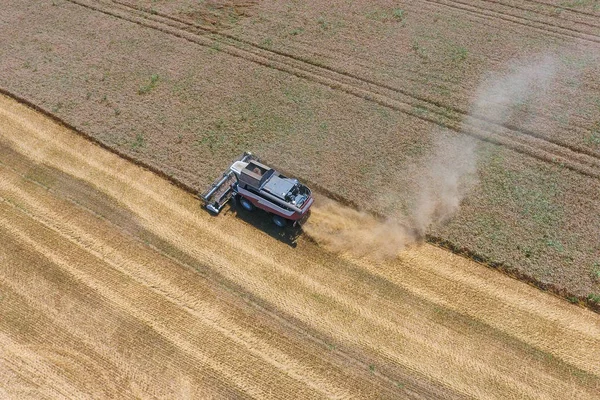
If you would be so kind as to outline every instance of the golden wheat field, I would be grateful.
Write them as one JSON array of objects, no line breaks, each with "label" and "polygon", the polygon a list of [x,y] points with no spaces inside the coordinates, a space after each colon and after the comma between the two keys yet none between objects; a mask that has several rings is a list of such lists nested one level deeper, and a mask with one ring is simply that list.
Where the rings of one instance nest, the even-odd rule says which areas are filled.
[{"label": "golden wheat field", "polygon": [[[294,248],[229,212],[214,218],[201,209],[197,199],[166,180],[103,149],[48,118],[5,96],[0,99],[0,397],[20,399],[59,398],[520,398],[599,398],[600,380],[600,317],[495,271],[431,245],[408,246],[397,258],[377,260],[328,251],[302,235]],[[327,209],[316,207],[311,218],[315,227],[333,223]]]}]

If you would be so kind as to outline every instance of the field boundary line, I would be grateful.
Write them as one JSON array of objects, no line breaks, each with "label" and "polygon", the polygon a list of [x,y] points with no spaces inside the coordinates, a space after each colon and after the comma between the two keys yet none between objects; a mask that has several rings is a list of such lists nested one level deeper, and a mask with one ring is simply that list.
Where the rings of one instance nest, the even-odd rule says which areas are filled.
[{"label": "field boundary line", "polygon": [[[600,304],[594,303],[585,297],[577,295],[564,288],[545,283],[529,275],[519,271],[515,268],[493,260],[488,257],[456,244],[446,239],[428,234],[425,238],[426,242],[442,248],[462,257],[469,259],[487,267],[500,271],[506,275],[535,287],[565,300],[572,298],[578,299],[578,304],[600,314]],[[53,114],[49,111],[22,97],[12,93],[0,86],[0,93],[17,101],[42,114],[61,126],[68,129],[105,150],[149,171],[166,180],[180,189],[189,193],[199,199],[199,192],[193,186],[166,173],[156,166],[146,162],[138,160],[130,155],[110,146],[91,135],[86,133]],[[316,191],[339,202],[341,204],[355,209],[359,206],[354,202],[315,183],[306,181],[311,185],[315,187]],[[367,211],[375,217],[384,220],[385,216],[372,211]],[[271,310],[251,301],[259,309]],[[220,285],[230,286],[217,280]],[[326,343],[324,339],[319,339],[320,343]],[[296,321],[287,323],[294,325]],[[286,169],[280,169],[284,174]],[[303,333],[305,329],[299,328]],[[191,268],[188,264],[184,264]],[[238,289],[234,289],[237,293]]]}]

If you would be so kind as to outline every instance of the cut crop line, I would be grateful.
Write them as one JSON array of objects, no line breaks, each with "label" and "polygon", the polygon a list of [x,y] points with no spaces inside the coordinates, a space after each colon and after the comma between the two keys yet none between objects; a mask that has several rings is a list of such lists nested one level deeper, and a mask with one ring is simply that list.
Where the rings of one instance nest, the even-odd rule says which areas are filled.
[{"label": "cut crop line", "polygon": [[[113,393],[110,397],[115,397],[115,393],[119,393],[123,396],[123,389],[119,389],[115,383],[115,376],[107,374],[104,369],[114,368],[118,370],[117,375],[126,376],[128,372],[122,361],[115,357],[115,352],[110,350],[105,344],[92,340],[79,329],[78,325],[57,316],[57,310],[52,308],[47,301],[37,302],[29,295],[23,291],[24,285],[20,282],[14,282],[9,279],[3,279],[0,283],[0,289],[6,293],[9,289],[27,308],[37,309],[43,313],[48,322],[36,320],[37,332],[47,328],[43,325],[49,324],[62,331],[62,335],[67,335],[79,342],[80,346],[84,347],[87,355],[91,354],[94,358],[78,353],[79,361],[86,363],[87,372],[94,371],[89,375],[94,375],[96,380],[102,379],[105,392]],[[37,376],[48,376],[48,373],[35,371]],[[69,396],[64,399],[85,398],[78,396]],[[84,359],[93,360],[93,365],[86,361],[80,361]],[[138,379],[143,375],[145,380],[149,378],[144,374],[140,373]],[[60,381],[60,376],[56,375],[53,379]],[[7,236],[5,231],[0,227],[0,232]],[[45,341],[45,346],[51,346],[49,342]],[[19,360],[16,355],[11,361]],[[129,397],[134,395],[128,390]],[[63,341],[55,344],[64,345]],[[61,267],[52,264],[56,269]],[[94,290],[88,287],[92,291]]]},{"label": "cut crop line", "polygon": [[[497,123],[468,115],[464,111],[454,108],[449,109],[472,121],[467,124],[461,123],[460,118],[447,115],[446,107],[432,100],[417,98],[398,89],[329,68],[315,65],[281,52],[269,51],[247,41],[242,41],[230,35],[220,34],[214,30],[175,20],[170,17],[138,10],[128,5],[122,5],[130,11],[112,8],[108,10],[99,8],[97,4],[91,5],[81,0],[67,0],[71,2],[102,13],[166,33],[203,46],[211,46],[214,42],[208,37],[182,29],[183,25],[251,46],[255,51],[232,44],[223,44],[221,51],[236,57],[242,58],[301,78],[309,80],[404,113],[460,133],[464,133],[482,140],[504,146],[522,154],[528,155],[546,162],[557,164],[590,177],[600,179],[600,159],[595,153],[558,142],[552,141],[532,132],[521,130],[515,130]],[[384,89],[409,98],[409,102],[398,100],[381,93]],[[413,111],[415,106],[425,108],[428,115]],[[482,128],[482,124],[488,129],[501,129],[499,133],[489,132]],[[132,15],[131,10],[143,14],[141,17]],[[336,75],[334,79],[323,75],[323,73]],[[118,7],[119,3],[111,2]],[[276,55],[283,59],[275,59]],[[430,117],[429,112],[436,115]]]},{"label": "cut crop line", "polygon": [[[17,209],[37,222],[43,225],[94,256],[99,260],[106,263],[116,270],[156,292],[161,293],[154,285],[150,285],[146,282],[139,281],[131,274],[121,270],[121,261],[114,262],[96,253],[91,242],[85,240],[86,233],[82,231],[78,231],[75,227],[71,226],[67,229],[73,229],[73,232],[67,233],[59,225],[66,224],[58,214],[52,214],[51,209],[46,209],[42,210],[42,205],[32,204],[36,201],[31,197],[26,201],[31,208],[38,207],[34,216],[32,212],[21,209]],[[427,346],[429,342],[419,336],[412,336],[412,330],[401,332],[399,333],[411,338],[411,340],[423,346]],[[102,245],[102,248],[114,257],[116,253],[115,249],[110,249],[110,245]],[[419,374],[421,373],[415,365],[406,364],[402,363],[405,367]],[[374,325],[382,325],[378,320],[367,314],[362,316],[374,322]],[[387,328],[391,332],[395,332],[397,327],[388,321]],[[387,351],[393,353],[386,357],[397,356],[392,349],[386,348]],[[519,387],[519,382],[515,381],[510,381],[515,387]],[[191,301],[185,301],[181,303],[176,303],[176,305],[182,306]],[[444,385],[450,389],[449,383],[445,382],[439,382]],[[523,385],[520,390],[527,390]],[[483,369],[483,363],[478,367]],[[391,360],[396,360],[396,358],[392,357]],[[380,377],[386,379],[385,375]]]},{"label": "cut crop line", "polygon": [[[97,238],[75,224],[69,223],[63,216],[35,203],[36,199],[31,195],[24,193],[19,193],[19,199],[27,204],[34,211],[26,212],[22,210],[18,210],[37,222],[47,227],[63,238],[87,253],[99,262],[103,263],[150,292],[164,299],[165,303],[195,318],[199,325],[203,325],[207,329],[211,329],[230,341],[243,348],[249,353],[314,391],[330,397],[345,397],[349,395],[342,390],[331,387],[322,378],[307,371],[299,363],[280,350],[251,333],[245,332],[209,304],[190,296],[185,290],[169,282],[133,259],[124,254],[122,249],[118,249],[108,242]],[[13,189],[15,193],[20,189]]]},{"label": "cut crop line", "polygon": [[[115,270],[154,292],[163,295],[171,303],[182,308],[187,304],[195,303],[190,299],[180,300],[176,297],[167,295],[170,293],[179,293],[176,288],[163,289],[157,283],[158,279],[152,277],[153,273],[147,272],[138,277],[127,270],[129,269],[143,271],[142,265],[136,265],[136,261],[124,258],[120,252],[107,243],[97,243],[95,238],[77,226],[67,222],[62,215],[43,205],[36,203],[36,199],[31,194],[25,193],[22,188],[15,187],[15,183],[6,181],[1,184],[6,186],[4,190],[18,196],[20,202],[29,206],[27,211],[21,208],[15,209],[28,216],[36,222],[45,226],[88,253],[98,260],[104,262]],[[371,321],[373,326],[392,332],[396,332],[397,326],[386,319],[382,319],[370,314],[366,308],[349,301],[333,288],[325,287],[321,284],[310,280],[302,281],[303,274],[294,274],[293,270],[288,270],[286,274],[300,280],[303,286],[330,298],[332,302],[336,303],[345,308],[359,314],[365,319]],[[187,306],[189,313],[193,314],[207,324],[212,323],[211,328],[218,329],[213,322],[202,314],[197,314]],[[421,337],[412,338],[424,346],[428,343],[420,341]],[[231,339],[226,329],[222,334]],[[409,336],[413,333],[406,330],[405,335]],[[20,174],[14,171],[9,172],[21,176]],[[252,254],[255,259],[257,254]],[[0,196],[0,202],[4,198]],[[111,255],[106,256],[102,252]],[[125,264],[130,268],[124,268]],[[237,331],[235,328],[230,331]],[[10,201],[6,201],[10,206]]]},{"label": "cut crop line", "polygon": [[0,366],[3,368],[8,368],[27,382],[34,386],[47,390],[47,394],[55,398],[69,399],[70,398],[85,398],[86,392],[78,385],[68,380],[61,368],[49,361],[33,349],[35,348],[27,343],[25,345],[11,337],[8,333],[0,331],[0,343],[3,354],[0,354]]},{"label": "cut crop line", "polygon": [[[86,243],[80,241],[81,237],[77,234],[73,235],[64,232],[53,224],[51,224],[38,215],[34,216],[32,213],[16,207],[0,196],[0,203],[5,203],[9,206],[28,217],[34,222],[43,226],[88,254],[99,262],[103,262],[107,267],[129,279],[138,284],[140,288],[164,298],[164,302],[182,310],[180,312],[188,314],[196,318],[195,321],[199,324],[205,325],[207,329],[213,329],[219,333],[226,332],[225,339],[230,339],[241,331],[239,329],[219,330],[218,324],[210,319],[206,314],[198,311],[199,306],[198,302],[188,300],[182,302],[170,295],[174,291],[164,290],[160,285],[156,285],[151,282],[146,282],[122,268],[122,262],[116,263],[94,250]],[[106,274],[102,274],[103,280],[98,282],[103,283],[104,286],[94,286],[72,274],[74,278],[93,290],[127,314],[130,310],[130,307],[126,307],[105,294],[112,286]],[[63,264],[59,264],[56,259],[40,251],[34,246],[27,246],[38,253],[42,256],[46,257],[58,268],[64,269]],[[71,200],[67,200],[75,206],[86,211],[92,211]],[[164,338],[171,342],[182,351],[189,354],[168,337],[163,335]],[[77,337],[83,340],[86,336],[77,331]],[[114,256],[117,253],[111,248],[106,252]],[[142,323],[146,324],[151,327],[155,326],[146,323],[149,321],[138,319]],[[250,353],[258,353],[257,349],[250,347]],[[0,215],[0,230],[2,230],[2,219]],[[222,379],[223,383],[227,384],[227,380]],[[219,372],[208,366],[207,367],[218,373]],[[279,368],[284,373],[286,373],[285,369]],[[137,237],[136,241],[143,243]],[[232,340],[240,345],[239,341]],[[203,311],[208,308],[205,305]],[[179,331],[185,331],[185,329],[179,329]],[[137,293],[143,292],[138,289]],[[80,271],[81,275],[86,273]],[[116,226],[111,221],[111,225]],[[194,307],[189,305],[194,303]],[[86,344],[91,344],[86,340]]]},{"label": "cut crop line", "polygon": [[[163,337],[189,356],[224,377],[224,381],[233,384],[242,389],[258,395],[260,390],[257,386],[253,387],[248,385],[248,381],[238,376],[216,360],[198,350],[184,335],[180,334],[181,330],[177,331],[160,322],[156,317],[141,309],[136,308],[127,297],[122,295],[110,287],[103,285],[102,281],[89,275],[72,264],[62,257],[54,250],[38,242],[25,233],[20,231],[7,219],[0,215],[0,228],[6,231],[16,239],[52,262],[71,275],[76,281],[80,282],[100,294],[109,301],[117,308],[132,316],[142,323],[150,327]],[[47,228],[54,231],[53,228],[42,223]],[[25,210],[15,209],[23,214]],[[9,207],[12,204],[5,202]],[[40,223],[34,218],[34,222]],[[29,218],[33,216],[26,214]]]}]

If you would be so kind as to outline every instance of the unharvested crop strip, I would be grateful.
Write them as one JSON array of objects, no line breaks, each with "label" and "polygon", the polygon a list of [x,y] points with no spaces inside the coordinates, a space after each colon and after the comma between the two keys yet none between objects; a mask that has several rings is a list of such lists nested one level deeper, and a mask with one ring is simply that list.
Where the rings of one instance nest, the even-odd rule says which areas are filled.
[{"label": "unharvested crop strip", "polygon": [[[450,110],[473,121],[468,123],[462,122],[443,110],[444,106],[428,100],[417,99],[420,103],[414,104],[415,97],[388,86],[383,86],[375,82],[362,79],[355,76],[311,64],[307,67],[306,62],[287,55],[271,52],[254,45],[255,52],[233,45],[222,45],[221,51],[256,63],[271,68],[303,78],[381,105],[452,130],[456,132],[468,134],[481,140],[504,146],[522,154],[528,155],[546,162],[557,164],[590,177],[600,179],[600,158],[565,145],[553,142],[527,131],[512,131],[508,128],[480,118],[466,115],[460,110]],[[203,46],[211,46],[214,42],[205,36],[190,32],[181,26],[186,25],[217,35],[222,35],[206,29],[180,21],[170,21],[169,17],[132,9],[144,15],[140,17],[132,15],[130,6],[124,6],[130,11],[117,10],[113,7],[107,10],[80,0],[67,0],[73,3],[146,27],[166,33]],[[381,93],[383,88],[414,100],[412,104],[405,101],[397,100]],[[423,107],[435,115],[419,113],[412,110],[416,106]],[[490,132],[489,128],[502,130],[498,133]],[[334,73],[334,77],[324,76],[323,71],[329,74]],[[166,23],[156,18],[167,19],[171,23]],[[281,55],[280,59],[274,58],[274,54]],[[294,65],[289,64],[292,58]],[[481,125],[489,130],[482,129]],[[257,48],[262,54],[257,53]],[[233,38],[227,35],[227,39]]]},{"label": "unharvested crop strip", "polygon": [[[516,135],[532,136],[545,142],[568,149],[575,153],[580,153],[598,159],[598,162],[592,161],[592,165],[600,166],[600,156],[595,152],[585,148],[576,147],[560,141],[545,137],[533,131],[506,124],[501,124],[482,115],[470,115],[464,109],[449,105],[429,97],[420,96],[399,88],[345,71],[324,65],[318,64],[302,57],[277,50],[268,49],[248,40],[222,32],[216,29],[189,22],[177,17],[154,11],[150,12],[132,6],[122,0],[107,0],[127,10],[139,13],[145,19],[163,24],[195,34],[199,34],[198,30],[216,37],[220,37],[230,40],[227,44],[258,56],[270,59],[274,62],[283,63],[293,68],[309,72],[348,85],[357,89],[386,97],[394,101],[393,96],[400,95],[404,98],[403,102],[412,106],[426,109],[443,120],[449,120],[450,123],[438,120],[425,119],[439,125],[451,128],[453,122],[456,128],[465,116],[489,125],[509,131],[508,134]],[[410,113],[410,115],[423,119],[420,114]],[[364,99],[371,100],[363,96],[359,96]]]}]

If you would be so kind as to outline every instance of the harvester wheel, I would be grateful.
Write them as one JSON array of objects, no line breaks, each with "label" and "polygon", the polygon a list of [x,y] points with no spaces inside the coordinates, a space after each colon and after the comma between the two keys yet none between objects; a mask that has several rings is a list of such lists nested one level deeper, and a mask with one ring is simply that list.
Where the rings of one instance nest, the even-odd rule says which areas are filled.
[{"label": "harvester wheel", "polygon": [[253,211],[255,207],[249,200],[245,198],[240,196],[239,198],[239,202],[244,209],[248,211]]},{"label": "harvester wheel", "polygon": [[287,219],[277,215],[273,215],[273,221],[278,227],[282,228],[286,226],[287,224]]}]

